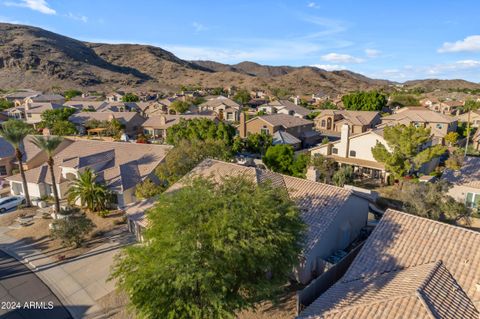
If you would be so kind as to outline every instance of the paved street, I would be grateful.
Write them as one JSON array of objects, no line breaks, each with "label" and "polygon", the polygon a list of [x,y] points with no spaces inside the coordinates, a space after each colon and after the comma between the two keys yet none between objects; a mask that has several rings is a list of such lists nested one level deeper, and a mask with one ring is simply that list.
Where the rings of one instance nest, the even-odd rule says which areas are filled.
[{"label": "paved street", "polygon": [[40,318],[63,319],[72,318],[49,288],[33,273],[24,265],[0,250],[0,318],[5,319],[35,319]]}]

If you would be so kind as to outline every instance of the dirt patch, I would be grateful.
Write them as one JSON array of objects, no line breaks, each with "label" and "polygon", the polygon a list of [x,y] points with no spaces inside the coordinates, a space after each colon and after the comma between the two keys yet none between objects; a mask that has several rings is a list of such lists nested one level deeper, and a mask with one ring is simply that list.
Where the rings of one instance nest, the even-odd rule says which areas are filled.
[{"label": "dirt patch", "polygon": [[136,318],[135,314],[127,309],[128,297],[122,292],[116,291],[112,291],[112,292],[97,300],[98,305],[102,307],[103,311],[104,318],[115,319],[132,319]]},{"label": "dirt patch", "polygon": [[[123,222],[123,213],[117,212],[113,212],[112,216],[103,218],[95,214],[87,214],[88,216],[96,226],[86,239],[86,241],[80,248],[67,247],[63,247],[60,239],[52,239],[50,236],[49,224],[52,223],[53,219],[42,219],[44,218],[33,219],[30,225],[17,229],[10,230],[6,234],[17,239],[21,240],[26,244],[30,244],[35,249],[40,249],[46,255],[59,259],[67,259],[79,256],[108,241],[111,234],[115,234],[126,230],[126,226]],[[37,208],[25,208],[0,217],[0,225],[5,226],[9,226],[15,223],[15,219],[21,215],[34,217]]]}]

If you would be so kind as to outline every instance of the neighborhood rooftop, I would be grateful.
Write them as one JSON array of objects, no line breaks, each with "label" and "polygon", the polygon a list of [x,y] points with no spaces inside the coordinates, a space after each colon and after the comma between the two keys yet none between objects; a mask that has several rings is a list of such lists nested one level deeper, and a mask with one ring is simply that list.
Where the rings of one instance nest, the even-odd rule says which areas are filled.
[{"label": "neighborhood rooftop", "polygon": [[462,184],[462,185],[480,189],[480,157],[468,156],[464,158],[463,163],[459,170],[446,169],[442,177],[451,183],[456,184]]},{"label": "neighborhood rooftop", "polygon": [[381,313],[381,318],[478,318],[480,301],[480,248],[480,233],[475,231],[388,209],[343,277],[301,313],[298,319],[343,318],[371,318]]},{"label": "neighborhood rooftop", "polygon": [[[286,128],[312,124],[313,122],[311,121],[289,115],[283,114],[274,114],[270,115],[263,115],[258,117],[274,126],[282,126]],[[254,119],[249,120],[250,121]]]}]

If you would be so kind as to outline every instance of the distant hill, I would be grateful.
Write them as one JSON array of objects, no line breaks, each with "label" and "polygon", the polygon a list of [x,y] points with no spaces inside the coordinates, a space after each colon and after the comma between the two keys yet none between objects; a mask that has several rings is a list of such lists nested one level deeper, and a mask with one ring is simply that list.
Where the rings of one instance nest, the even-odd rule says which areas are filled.
[{"label": "distant hill", "polygon": [[[262,65],[252,62],[245,62],[229,65],[211,61],[188,61],[180,59],[170,52],[154,46],[130,44],[107,44],[83,42],[35,27],[0,23],[0,89],[29,88],[41,90],[49,90],[53,87],[99,90],[128,89],[175,91],[182,85],[199,85],[203,87],[220,87],[231,86],[263,89],[284,88],[295,94],[308,94],[320,92],[328,94],[337,94],[357,90],[388,88],[394,82],[373,79],[348,71],[327,71],[313,67],[270,66]],[[410,86],[427,86],[446,88],[466,87],[471,88],[480,88],[479,84],[458,80],[447,81],[435,80],[406,82]]]}]

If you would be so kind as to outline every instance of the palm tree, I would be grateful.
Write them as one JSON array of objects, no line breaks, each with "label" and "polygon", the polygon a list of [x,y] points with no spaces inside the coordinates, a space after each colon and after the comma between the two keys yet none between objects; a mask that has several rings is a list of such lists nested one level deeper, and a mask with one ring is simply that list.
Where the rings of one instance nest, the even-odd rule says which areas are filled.
[{"label": "palm tree", "polygon": [[19,120],[10,120],[2,124],[2,128],[0,130],[0,134],[5,140],[11,144],[15,151],[15,155],[17,159],[22,180],[24,194],[27,207],[31,206],[30,198],[29,194],[22,160],[23,154],[20,148],[22,144],[25,137],[30,133],[30,129],[27,124]]},{"label": "palm tree", "polygon": [[464,109],[465,110],[468,112],[467,127],[467,132],[465,150],[465,154],[463,155],[467,156],[469,142],[470,136],[470,128],[471,116],[471,112],[480,108],[480,103],[472,100],[469,100],[465,102]]},{"label": "palm tree", "polygon": [[48,157],[47,162],[50,172],[52,183],[53,192],[55,203],[55,209],[54,213],[55,215],[55,219],[57,219],[57,213],[60,212],[60,206],[58,192],[55,179],[54,168],[54,161],[53,156],[55,151],[62,142],[63,138],[58,136],[54,136],[47,138],[40,136],[35,136],[33,139],[33,144],[46,153]]},{"label": "palm tree", "polygon": [[94,172],[90,169],[86,169],[83,173],[80,173],[78,178],[72,184],[68,191],[68,200],[73,203],[74,203],[80,200],[81,206],[87,208],[87,210],[91,212],[98,211],[105,209],[110,198],[110,193],[105,186],[96,182],[96,176]]}]

